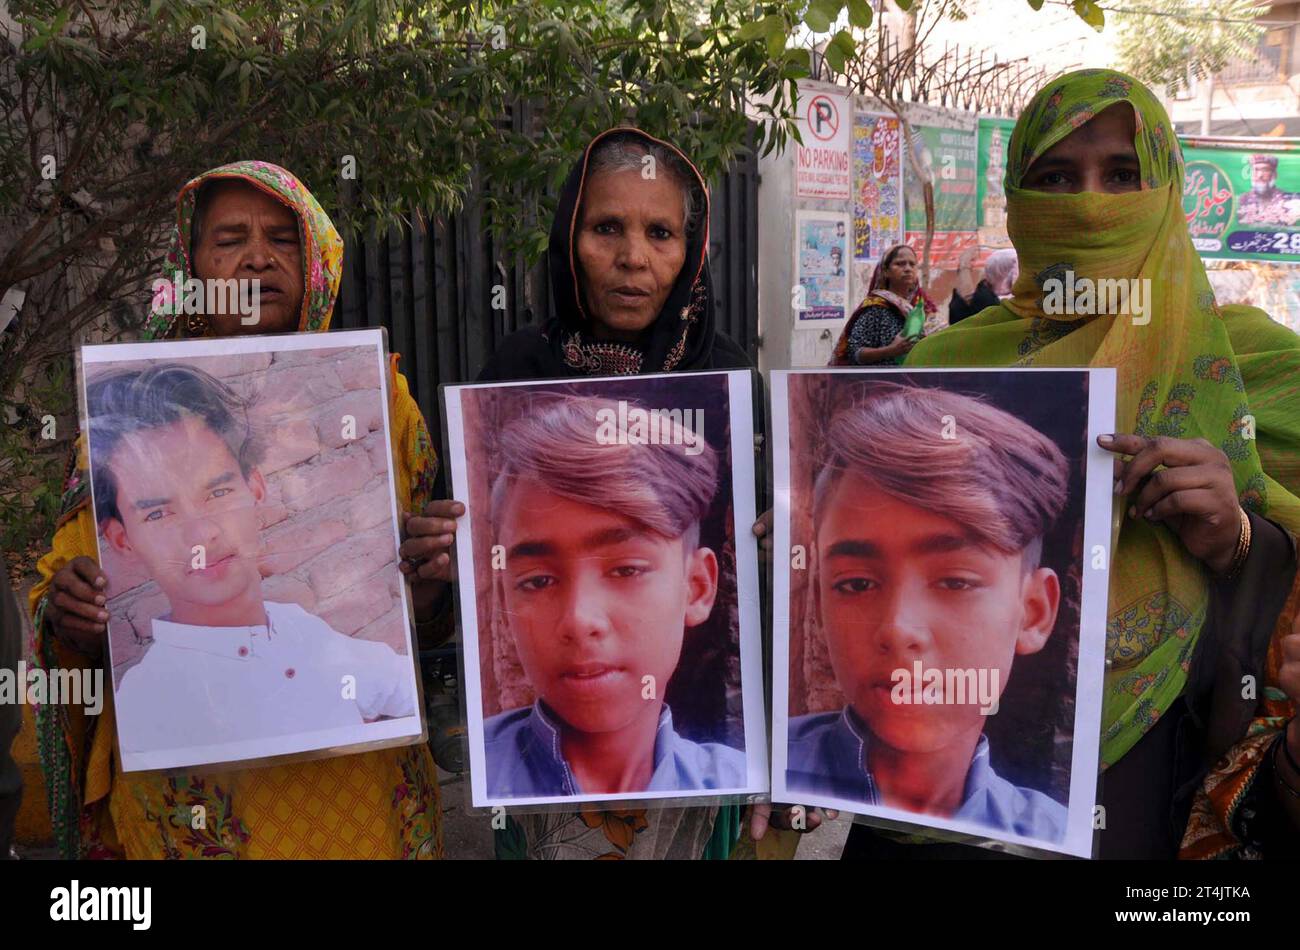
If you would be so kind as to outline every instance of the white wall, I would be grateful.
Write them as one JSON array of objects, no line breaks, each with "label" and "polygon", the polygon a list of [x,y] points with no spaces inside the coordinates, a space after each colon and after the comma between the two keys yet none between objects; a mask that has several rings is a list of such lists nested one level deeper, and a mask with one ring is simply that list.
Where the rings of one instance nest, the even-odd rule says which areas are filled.
[{"label": "white wall", "polygon": [[793,195],[793,154],[797,145],[791,140],[783,153],[773,152],[759,158],[758,221],[758,326],[762,341],[759,356],[759,370],[787,368],[791,366],[791,329],[792,319],[790,286],[794,283],[792,252],[790,246],[794,234]]},{"label": "white wall", "polygon": [[[759,294],[760,326],[763,342],[760,358],[760,369],[824,366],[828,361],[841,328],[800,328],[795,326],[796,313],[792,306],[792,293],[796,281],[794,270],[795,210],[817,210],[852,214],[852,200],[794,198],[794,171],[796,143],[791,141],[783,153],[774,152],[760,158],[759,221]],[[833,84],[803,81],[799,83],[801,103],[819,90],[846,96],[848,90]],[[856,273],[851,279],[848,306],[850,312],[861,299]]]},{"label": "white wall", "polygon": [[[834,327],[810,328],[796,326],[796,314],[792,305],[792,293],[796,280],[794,272],[795,211],[816,210],[847,213],[852,218],[853,200],[794,198],[795,145],[792,141],[782,154],[775,151],[759,159],[760,185],[758,198],[759,218],[759,328],[763,341],[759,359],[761,369],[824,366],[828,362],[843,324]],[[978,118],[974,114],[911,103],[905,110],[911,123],[958,128],[973,128]],[[871,267],[851,260],[848,312],[852,311],[866,294]],[[848,91],[841,87],[819,82],[800,82],[801,102],[817,91],[828,91],[843,95]],[[852,108],[887,114],[888,109],[868,97],[851,96]],[[950,274],[943,293],[934,299],[941,304],[936,326],[927,325],[928,333],[947,323],[945,305],[951,285]],[[913,177],[905,152],[902,170],[905,182]],[[934,288],[942,275],[938,267],[932,267],[930,287]]]}]

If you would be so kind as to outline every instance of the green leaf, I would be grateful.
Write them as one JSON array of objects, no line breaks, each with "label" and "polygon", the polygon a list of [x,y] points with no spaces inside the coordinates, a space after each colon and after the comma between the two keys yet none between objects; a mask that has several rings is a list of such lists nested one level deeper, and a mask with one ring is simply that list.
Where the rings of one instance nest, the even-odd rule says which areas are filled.
[{"label": "green leaf", "polygon": [[49,31],[51,35],[57,35],[61,33],[69,21],[72,11],[72,6],[67,6],[59,12],[50,25]]},{"label": "green leaf", "polygon": [[843,72],[846,62],[853,58],[857,51],[856,44],[851,34],[846,30],[839,30],[826,46],[825,51],[826,60],[833,70],[837,72]]},{"label": "green leaf", "polygon": [[751,21],[743,25],[737,34],[738,39],[746,42],[751,41],[766,35],[766,25],[769,18],[764,18],[763,20]]},{"label": "green leaf", "polygon": [[[873,13],[872,8],[866,0],[848,0],[848,15],[849,23],[853,26],[865,29],[869,27],[873,20]],[[1040,5],[1044,0],[1037,0]]]},{"label": "green leaf", "polygon": [[856,43],[851,33],[847,30],[839,30],[829,43],[834,46],[838,47],[846,57],[851,57],[857,51]]},{"label": "green leaf", "polygon": [[779,17],[774,15],[765,18],[761,21],[764,25],[764,33],[770,58],[775,59],[780,57],[785,48],[787,37],[784,21]]},{"label": "green leaf", "polygon": [[898,7],[905,12],[910,10],[913,4],[913,0],[895,0]]},{"label": "green leaf", "polygon": [[1044,0],[1028,0],[1029,5],[1033,10],[1037,11],[1041,10]]},{"label": "green leaf", "polygon": [[795,80],[807,78],[812,74],[809,66],[798,63],[789,63],[782,68],[780,75],[780,80]]},{"label": "green leaf", "polygon": [[1077,15],[1089,25],[1099,32],[1103,29],[1105,21],[1104,13],[1093,0],[1073,0],[1073,8]]},{"label": "green leaf", "polygon": [[824,54],[827,63],[834,72],[839,73],[843,72],[846,59],[846,55],[840,47],[834,43],[830,43],[825,47]]},{"label": "green leaf", "polygon": [[804,22],[813,33],[821,33],[828,32],[832,24],[838,17],[843,5],[843,0],[811,0],[804,17]]}]

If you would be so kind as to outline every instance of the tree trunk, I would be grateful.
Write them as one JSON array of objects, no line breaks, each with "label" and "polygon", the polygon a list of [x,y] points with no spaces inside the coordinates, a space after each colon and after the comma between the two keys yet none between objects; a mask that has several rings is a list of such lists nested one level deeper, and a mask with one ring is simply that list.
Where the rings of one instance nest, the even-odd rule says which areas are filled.
[{"label": "tree trunk", "polygon": [[902,133],[903,143],[909,164],[918,181],[922,183],[925,211],[925,236],[923,250],[920,259],[920,285],[923,289],[929,284],[932,247],[935,230],[935,207],[933,182],[920,162],[912,143],[912,128],[900,105],[892,101],[886,103],[899,120]]},{"label": "tree trunk", "polygon": [[1215,89],[1215,76],[1214,72],[1209,72],[1205,81],[1206,98],[1201,123],[1201,134],[1208,137],[1211,133],[1212,127],[1213,108]]}]

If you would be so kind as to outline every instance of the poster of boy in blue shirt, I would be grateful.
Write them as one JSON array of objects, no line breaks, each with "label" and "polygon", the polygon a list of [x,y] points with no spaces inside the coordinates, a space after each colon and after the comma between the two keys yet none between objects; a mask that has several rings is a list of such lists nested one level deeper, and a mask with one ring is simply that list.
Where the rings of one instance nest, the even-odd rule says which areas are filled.
[{"label": "poster of boy in blue shirt", "polygon": [[509,424],[497,442],[501,456],[490,497],[493,542],[504,555],[504,570],[499,571],[502,610],[535,702],[485,719],[486,791],[491,798],[579,797],[745,788],[748,779],[745,753],[721,742],[694,742],[679,735],[663,695],[682,658],[684,638],[719,608],[719,554],[701,544],[700,526],[718,489],[718,454],[680,412],[647,419],[643,408],[593,396],[553,398]]},{"label": "poster of boy in blue shirt", "polygon": [[843,708],[789,719],[786,789],[972,823],[996,831],[1058,843],[1065,834],[1068,808],[1040,790],[1013,783],[993,770],[986,728],[1019,658],[1042,651],[1057,624],[1062,579],[1043,560],[1043,540],[1068,503],[1070,467],[1058,444],[1021,419],[976,396],[876,379],[863,386],[863,396],[834,414],[824,434],[825,451],[812,483],[813,571],[810,593],[839,691],[847,701]]}]

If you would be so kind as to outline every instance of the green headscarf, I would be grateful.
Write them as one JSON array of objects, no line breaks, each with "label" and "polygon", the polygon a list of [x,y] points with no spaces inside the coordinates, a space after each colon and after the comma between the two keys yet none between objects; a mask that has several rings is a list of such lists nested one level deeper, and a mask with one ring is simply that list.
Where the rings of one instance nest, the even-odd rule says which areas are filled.
[{"label": "green headscarf", "polygon": [[[1149,90],[1133,78],[1111,70],[1089,69],[1066,74],[1041,89],[1018,120],[1010,141],[1006,180],[1009,234],[1021,265],[1011,298],[925,340],[912,349],[907,366],[1110,366],[1118,368],[1117,432],[1206,440],[1223,450],[1231,462],[1241,505],[1295,530],[1300,529],[1300,430],[1293,399],[1300,374],[1300,339],[1253,307],[1218,307],[1203,266],[1192,245],[1182,209],[1183,158],[1167,114]],[[1123,756],[1174,702],[1184,688],[1193,652],[1206,620],[1210,586],[1206,570],[1165,526],[1123,516],[1126,505],[1117,501],[1118,541],[1112,558],[1101,759],[1103,769]],[[1134,111],[1142,190],[1121,194],[1049,194],[1020,188],[1026,172],[1039,156],[1109,106],[1127,102]],[[1141,279],[1145,316],[1046,314],[1044,283],[1069,271],[1079,279]]]}]

